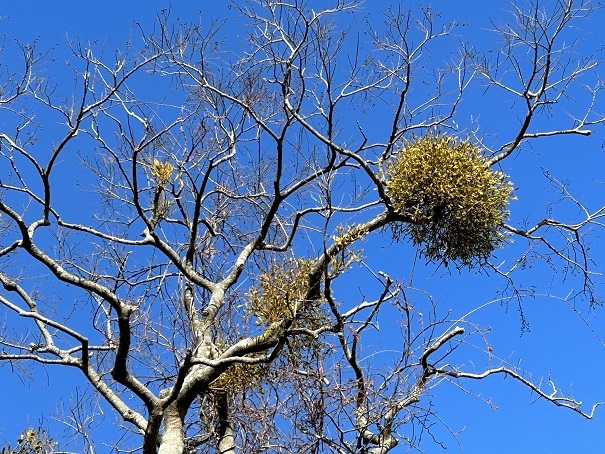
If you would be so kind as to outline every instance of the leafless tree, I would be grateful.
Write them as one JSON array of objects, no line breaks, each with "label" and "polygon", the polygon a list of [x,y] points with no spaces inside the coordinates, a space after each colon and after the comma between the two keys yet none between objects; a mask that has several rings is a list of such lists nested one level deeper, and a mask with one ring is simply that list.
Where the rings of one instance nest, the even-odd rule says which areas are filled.
[{"label": "leafless tree", "polygon": [[[449,320],[447,308],[409,294],[419,292],[407,277],[372,267],[366,257],[388,253],[376,244],[390,244],[389,254],[408,254],[412,249],[396,242],[448,218],[450,208],[407,198],[407,205],[398,204],[389,171],[407,147],[420,137],[450,137],[482,149],[490,172],[519,165],[510,159],[544,138],[565,135],[588,136],[605,118],[594,109],[602,88],[598,79],[591,85],[597,57],[574,54],[567,32],[593,12],[588,0],[559,0],[543,10],[540,2],[514,6],[504,26],[493,24],[503,46],[491,53],[459,43],[455,24],[444,24],[427,9],[418,16],[390,8],[377,20],[355,0],[326,2],[260,0],[232,5],[238,36],[216,24],[173,26],[168,13],[161,14],[152,33],[141,27],[141,37],[111,61],[100,57],[92,46],[72,45],[73,92],[68,96],[38,69],[46,63],[33,47],[22,46],[24,68],[2,72],[0,145],[1,303],[7,320],[0,338],[0,360],[15,367],[31,362],[68,367],[81,375],[139,439],[144,454],[294,452],[387,453],[399,444],[418,445],[413,429],[437,410],[423,404],[427,392],[444,381],[462,382],[506,375],[541,398],[590,418],[594,413],[550,384],[547,388],[517,367],[494,357],[470,317]],[[601,225],[605,207],[591,212],[561,186],[565,200],[578,205],[583,216],[570,224],[548,217],[532,226],[498,224],[498,235],[523,238],[528,248],[512,261],[490,262],[492,247],[459,261],[443,244],[434,250],[423,249],[423,238],[413,237],[432,267],[478,267],[504,281],[520,305],[525,294],[514,273],[530,256],[558,262],[581,278],[583,295],[591,305],[600,302],[583,233]],[[472,89],[503,94],[519,117],[513,126],[486,135],[459,112],[461,103]],[[384,361],[368,361],[360,349],[381,336],[377,324],[386,317],[399,320],[399,333],[390,335],[395,354]],[[463,366],[469,344],[484,352],[485,368],[468,369]],[[578,96],[584,110],[575,116],[566,113],[570,96]],[[69,423],[82,432],[87,417],[73,415]],[[539,121],[546,113],[557,119],[552,125]],[[362,297],[350,291],[352,281],[362,289]]]}]

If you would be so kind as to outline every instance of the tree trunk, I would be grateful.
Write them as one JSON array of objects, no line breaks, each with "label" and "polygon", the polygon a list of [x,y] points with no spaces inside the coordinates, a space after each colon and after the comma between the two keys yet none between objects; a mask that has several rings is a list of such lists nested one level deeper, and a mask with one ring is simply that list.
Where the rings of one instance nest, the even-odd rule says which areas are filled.
[{"label": "tree trunk", "polygon": [[218,449],[219,454],[236,454],[233,429],[233,424],[229,419],[228,398],[226,393],[221,393],[217,398],[217,408],[219,417],[218,436],[219,434]]},{"label": "tree trunk", "polygon": [[184,445],[183,422],[175,402],[166,409],[164,415],[163,432],[159,449],[158,454],[184,454]]}]

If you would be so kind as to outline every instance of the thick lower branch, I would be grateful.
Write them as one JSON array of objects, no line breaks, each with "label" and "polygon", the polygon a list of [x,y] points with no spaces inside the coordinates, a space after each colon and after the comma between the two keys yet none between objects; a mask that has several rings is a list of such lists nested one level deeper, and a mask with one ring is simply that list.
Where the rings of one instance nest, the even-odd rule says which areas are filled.
[{"label": "thick lower branch", "polygon": [[147,421],[145,417],[139,413],[133,410],[123,402],[120,398],[103,380],[93,368],[90,365],[86,368],[82,370],[92,385],[103,397],[120,415],[125,421],[134,424],[143,434],[147,429]]}]

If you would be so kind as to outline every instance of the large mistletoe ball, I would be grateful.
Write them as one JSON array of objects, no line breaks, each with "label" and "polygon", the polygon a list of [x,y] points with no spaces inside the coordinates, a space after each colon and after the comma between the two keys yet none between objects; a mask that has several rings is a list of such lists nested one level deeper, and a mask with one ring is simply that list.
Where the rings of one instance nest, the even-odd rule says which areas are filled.
[{"label": "large mistletoe ball", "polygon": [[502,227],[508,215],[507,207],[512,195],[512,186],[502,172],[492,170],[486,158],[479,147],[469,140],[463,141],[451,137],[428,135],[409,142],[397,155],[387,168],[387,184],[389,196],[396,210],[413,220],[399,228],[398,234],[407,233],[429,260],[441,261],[446,264],[451,261],[467,266],[484,263],[495,248],[504,242]]}]

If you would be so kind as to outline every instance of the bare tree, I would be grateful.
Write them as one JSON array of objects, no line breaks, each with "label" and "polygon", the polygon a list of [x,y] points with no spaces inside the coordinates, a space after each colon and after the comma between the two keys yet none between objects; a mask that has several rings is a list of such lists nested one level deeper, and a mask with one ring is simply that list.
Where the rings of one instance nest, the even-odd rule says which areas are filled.
[{"label": "bare tree", "polygon": [[[82,376],[140,439],[143,453],[291,452],[387,453],[399,444],[418,445],[413,426],[422,426],[433,411],[422,404],[429,390],[446,380],[461,382],[499,375],[510,377],[542,398],[591,419],[594,411],[554,387],[548,389],[514,365],[494,358],[470,316],[450,320],[447,307],[409,296],[416,290],[408,278],[372,267],[364,255],[386,254],[372,246],[390,244],[389,254],[415,253],[397,242],[410,240],[430,267],[481,269],[504,281],[520,308],[526,292],[514,274],[529,257],[558,262],[581,278],[581,296],[590,304],[600,303],[583,234],[601,223],[605,207],[591,212],[562,188],[565,199],[578,205],[582,217],[569,224],[549,217],[532,226],[508,225],[507,216],[514,191],[504,171],[516,164],[510,159],[544,137],[588,134],[605,120],[594,108],[602,87],[598,79],[590,86],[597,57],[575,55],[566,32],[594,10],[587,0],[559,0],[548,10],[538,2],[514,6],[506,26],[494,25],[503,46],[490,54],[457,41],[454,24],[444,24],[427,9],[417,18],[403,10],[387,10],[377,22],[355,1],[318,2],[260,0],[232,7],[243,28],[235,41],[218,25],[172,25],[168,13],[161,14],[152,33],[142,28],[140,41],[110,61],[97,55],[93,46],[72,45],[73,92],[67,97],[37,70],[44,62],[32,47],[23,46],[23,69],[3,72],[0,106],[5,119],[0,135],[1,306],[11,321],[2,332],[0,359],[16,367],[27,362],[69,367]],[[458,109],[469,91],[503,92],[520,117],[513,127],[483,135],[478,124],[467,121]],[[385,361],[367,361],[360,350],[381,336],[377,324],[386,317],[398,319],[399,333],[389,335],[397,352]],[[491,256],[513,236],[526,240],[527,249],[511,261],[492,263]],[[468,369],[463,366],[469,344],[484,351],[485,367]],[[584,111],[566,117],[568,97],[579,96]],[[86,437],[87,417],[78,412],[68,422]],[[55,128],[46,143],[40,143],[40,120]],[[546,113],[557,119],[552,128],[540,120]],[[362,289],[362,297],[350,291],[352,281]]]}]

